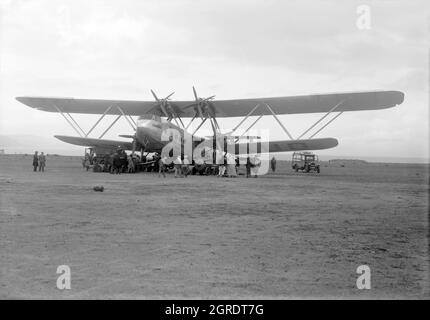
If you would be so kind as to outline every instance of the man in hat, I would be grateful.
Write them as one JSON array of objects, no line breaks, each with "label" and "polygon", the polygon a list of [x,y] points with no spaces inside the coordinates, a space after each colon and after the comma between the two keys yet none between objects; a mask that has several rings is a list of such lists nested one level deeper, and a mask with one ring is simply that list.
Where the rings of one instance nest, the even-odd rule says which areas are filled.
[{"label": "man in hat", "polygon": [[272,172],[275,172],[276,170],[276,160],[274,156],[273,156],[271,160],[271,166]]},{"label": "man in hat", "polygon": [[35,151],[35,153],[33,157],[33,166],[34,170],[32,171],[36,172],[37,171],[38,163],[39,159],[38,161],[38,151]]},{"label": "man in hat", "polygon": [[39,171],[44,172],[44,170],[46,163],[46,158],[44,154],[44,152],[41,152],[40,156],[39,157]]}]

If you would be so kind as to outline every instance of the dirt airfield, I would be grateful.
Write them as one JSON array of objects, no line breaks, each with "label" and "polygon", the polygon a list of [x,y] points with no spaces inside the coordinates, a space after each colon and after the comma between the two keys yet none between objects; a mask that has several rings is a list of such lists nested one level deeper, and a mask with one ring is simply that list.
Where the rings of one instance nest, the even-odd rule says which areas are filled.
[{"label": "dirt airfield", "polygon": [[[32,156],[2,155],[0,161],[0,299],[89,299],[232,298],[429,298],[428,227],[429,165],[399,164],[365,164],[341,167],[323,163],[321,174],[294,173],[287,162],[278,162],[278,172],[255,179],[191,176],[185,179],[175,179],[171,173],[166,179],[160,179],[154,173],[112,175],[107,173],[84,172],[78,157],[48,157],[46,173],[32,172]],[[71,289],[62,291],[56,288],[58,265],[68,265],[71,269]],[[371,290],[357,290],[357,267],[364,264],[371,268]],[[104,185],[104,193],[92,191],[95,185]]]}]

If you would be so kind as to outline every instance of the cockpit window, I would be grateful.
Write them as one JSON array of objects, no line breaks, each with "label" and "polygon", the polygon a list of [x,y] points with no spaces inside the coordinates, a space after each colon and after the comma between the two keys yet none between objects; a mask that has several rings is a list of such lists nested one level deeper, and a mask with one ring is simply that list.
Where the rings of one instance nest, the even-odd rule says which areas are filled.
[{"label": "cockpit window", "polygon": [[161,118],[159,116],[152,114],[144,114],[146,115],[139,116],[138,120],[153,120],[159,122],[161,122]]}]

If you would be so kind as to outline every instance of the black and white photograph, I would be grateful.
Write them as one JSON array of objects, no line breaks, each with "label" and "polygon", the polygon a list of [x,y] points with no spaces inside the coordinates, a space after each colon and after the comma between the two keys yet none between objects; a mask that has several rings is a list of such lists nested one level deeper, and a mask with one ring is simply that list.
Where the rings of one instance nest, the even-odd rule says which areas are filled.
[{"label": "black and white photograph", "polygon": [[212,315],[264,315],[264,304],[227,304],[235,300],[375,300],[429,300],[429,67],[430,3],[423,0],[318,0],[123,0],[0,0],[0,300],[224,300],[205,309],[175,303],[159,311],[161,315],[194,318]]}]

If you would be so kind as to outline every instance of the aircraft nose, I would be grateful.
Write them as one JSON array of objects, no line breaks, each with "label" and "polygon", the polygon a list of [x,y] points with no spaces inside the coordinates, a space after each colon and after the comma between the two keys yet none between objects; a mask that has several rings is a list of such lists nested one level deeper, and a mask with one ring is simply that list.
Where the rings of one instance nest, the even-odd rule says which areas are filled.
[{"label": "aircraft nose", "polygon": [[147,119],[141,119],[137,121],[137,127],[136,131],[137,137],[140,137],[140,139],[144,139],[146,137],[151,137],[155,138],[156,137],[160,138],[161,134],[159,131],[160,130],[157,125],[156,121]]},{"label": "aircraft nose", "polygon": [[149,132],[151,127],[150,120],[142,120],[137,122],[137,126],[136,131],[138,135],[142,135]]},{"label": "aircraft nose", "polygon": [[148,127],[150,124],[151,120],[147,119],[138,119],[137,122],[137,126],[138,128],[143,127]]}]

